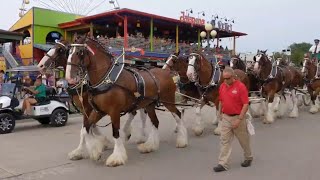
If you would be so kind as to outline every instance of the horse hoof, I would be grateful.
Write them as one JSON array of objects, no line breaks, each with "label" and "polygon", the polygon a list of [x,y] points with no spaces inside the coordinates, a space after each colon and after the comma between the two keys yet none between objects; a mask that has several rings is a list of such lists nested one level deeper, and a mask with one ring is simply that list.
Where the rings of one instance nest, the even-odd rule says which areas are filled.
[{"label": "horse hoof", "polygon": [[196,136],[201,136],[203,133],[204,132],[203,128],[199,127],[195,127],[194,129],[193,127],[193,131]]},{"label": "horse hoof", "polygon": [[150,153],[156,150],[154,149],[156,148],[154,148],[150,145],[146,143],[143,143],[138,145],[138,150],[141,152],[139,153],[147,154],[145,153]]},{"label": "horse hoof", "polygon": [[214,135],[219,136],[220,136],[220,130],[219,126],[215,128],[214,131]]},{"label": "horse hoof", "polygon": [[109,167],[115,167],[119,166],[124,165],[127,159],[127,157],[125,156],[121,156],[119,153],[118,155],[112,154],[113,155],[109,155],[111,156],[107,159],[106,164]]},{"label": "horse hoof", "polygon": [[184,148],[188,146],[188,142],[187,138],[183,137],[179,137],[178,139],[177,137],[176,148]]},{"label": "horse hoof", "polygon": [[95,154],[91,156],[91,159],[95,161],[99,161],[101,159],[102,155],[100,154]]},{"label": "horse hoof", "polygon": [[80,160],[86,158],[86,156],[85,156],[83,151],[77,149],[75,150],[74,150],[68,154],[69,160],[74,160],[72,161]]}]

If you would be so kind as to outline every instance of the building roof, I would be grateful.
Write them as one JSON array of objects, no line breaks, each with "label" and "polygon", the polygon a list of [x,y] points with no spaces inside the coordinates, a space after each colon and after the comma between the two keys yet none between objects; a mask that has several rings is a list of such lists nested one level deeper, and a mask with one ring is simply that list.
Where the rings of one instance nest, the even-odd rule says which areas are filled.
[{"label": "building roof", "polygon": [[[122,9],[116,10],[85,17],[77,19],[73,21],[59,24],[59,27],[64,29],[86,24],[90,24],[92,22],[97,24],[109,21],[120,21],[125,15],[129,18],[128,22],[131,19],[139,19],[146,20],[150,21],[150,19],[153,19],[154,23],[160,23],[161,25],[174,27],[178,25],[182,27],[187,27],[190,29],[196,29],[194,28],[203,29],[204,31],[204,26],[195,24],[191,27],[190,23],[186,22],[183,22],[177,19],[161,16],[144,12],[124,8]],[[230,32],[222,31],[216,28],[215,30],[216,30],[221,38],[225,37],[242,36],[246,35],[248,34],[234,31]]]},{"label": "building roof", "polygon": [[22,40],[23,38],[23,34],[21,33],[13,32],[0,29],[0,43],[4,43],[9,42]]},{"label": "building roof", "polygon": [[52,48],[54,47],[54,45],[48,44],[34,44],[33,46],[36,48],[47,52],[48,51]]}]

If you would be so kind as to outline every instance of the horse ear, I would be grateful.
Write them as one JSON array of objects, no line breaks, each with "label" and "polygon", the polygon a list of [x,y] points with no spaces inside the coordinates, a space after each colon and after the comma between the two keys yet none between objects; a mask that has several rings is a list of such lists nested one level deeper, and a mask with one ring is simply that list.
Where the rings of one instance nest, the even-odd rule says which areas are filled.
[{"label": "horse ear", "polygon": [[259,48],[257,51],[257,55],[259,52]]},{"label": "horse ear", "polygon": [[77,35],[78,37],[77,32],[75,32],[73,38],[72,37],[72,42],[76,42],[77,37]]}]

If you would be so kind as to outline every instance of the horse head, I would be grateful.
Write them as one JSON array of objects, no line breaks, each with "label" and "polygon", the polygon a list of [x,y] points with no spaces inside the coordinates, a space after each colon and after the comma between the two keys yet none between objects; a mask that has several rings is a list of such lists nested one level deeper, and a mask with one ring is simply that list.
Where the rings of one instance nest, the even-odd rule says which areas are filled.
[{"label": "horse head", "polygon": [[315,62],[310,59],[308,55],[306,55],[305,54],[304,59],[302,63],[303,66],[301,71],[307,78],[307,79],[311,80],[316,75],[316,71],[317,67]]},{"label": "horse head", "polygon": [[245,71],[246,71],[246,67],[245,63],[241,60],[240,55],[240,54],[236,55],[235,55],[231,57],[230,63],[230,67],[234,69],[239,69]]},{"label": "horse head", "polygon": [[259,51],[259,49],[256,55],[255,55],[253,59],[254,61],[254,72],[257,74],[265,73],[263,74],[270,73],[266,71],[270,71],[272,70],[268,68],[271,68],[271,62],[268,57],[266,53],[267,51],[268,50],[264,51]]},{"label": "horse head", "polygon": [[191,53],[188,58],[188,62],[187,75],[188,79],[192,82],[197,82],[195,81],[199,80],[199,72],[201,69],[203,58],[204,58],[203,55],[201,55],[197,53]]},{"label": "horse head", "polygon": [[180,82],[184,84],[190,82],[187,76],[186,76],[188,65],[188,59],[184,57],[179,56],[178,57],[179,53],[177,53],[170,55],[167,59],[166,63],[163,67],[162,69],[169,69],[169,70],[177,72],[180,78]]},{"label": "horse head", "polygon": [[104,67],[108,69],[112,64],[112,60],[113,56],[97,41],[91,38],[87,37],[87,34],[77,39],[76,44],[71,44],[71,46],[67,62],[66,71],[66,79],[69,84],[74,84],[78,83],[83,78],[85,73],[95,73],[95,76],[90,76],[89,74],[90,79],[95,79],[104,74],[99,71],[105,71]]},{"label": "horse head", "polygon": [[48,69],[52,69],[61,66],[65,68],[69,51],[69,42],[64,40],[62,40],[57,42],[56,42],[55,46],[48,51],[41,60],[37,66],[40,70],[41,73],[46,73],[44,72]]}]

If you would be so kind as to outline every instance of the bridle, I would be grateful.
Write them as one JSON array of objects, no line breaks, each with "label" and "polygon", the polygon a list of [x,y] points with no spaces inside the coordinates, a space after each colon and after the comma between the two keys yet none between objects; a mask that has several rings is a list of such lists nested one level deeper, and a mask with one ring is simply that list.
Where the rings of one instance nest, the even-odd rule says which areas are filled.
[{"label": "bridle", "polygon": [[[176,72],[178,72],[178,74],[180,78],[179,77],[179,81],[178,83],[182,85],[186,85],[187,84],[192,83],[185,74],[184,76],[179,74],[179,70],[173,68],[175,62],[173,61],[177,61],[179,58],[179,57],[173,54],[171,54],[168,58],[168,60],[164,63],[170,68],[171,72],[172,70]],[[182,78],[186,78],[187,79],[186,82],[182,82],[181,80],[181,76]],[[171,61],[171,66],[170,64]]]},{"label": "bridle", "polygon": [[[55,56],[56,57],[53,57],[46,52],[44,56],[48,57],[49,59],[47,60],[51,60],[51,61],[49,65],[50,66],[45,67],[48,69],[52,69],[56,67],[56,61],[58,58],[60,54]],[[66,57],[68,57],[68,55],[69,47],[64,44],[60,42],[57,42],[55,43],[61,46],[65,49]]]},{"label": "bridle", "polygon": [[[188,61],[188,66],[190,66],[194,68],[195,72],[194,71],[196,78],[195,85],[204,89],[206,89],[212,86],[216,85],[214,81],[215,73],[218,71],[220,71],[218,64],[217,64],[214,66],[211,62],[210,64],[212,68],[211,80],[210,81],[207,85],[201,85],[200,82],[201,81],[200,79],[199,72],[201,68],[201,63],[202,62],[198,62],[200,65],[198,66],[196,66],[196,61],[199,60],[201,61],[202,60],[202,56],[199,54],[195,53],[191,53],[189,56]],[[194,56],[195,60],[194,64],[190,64],[190,57]]]}]

